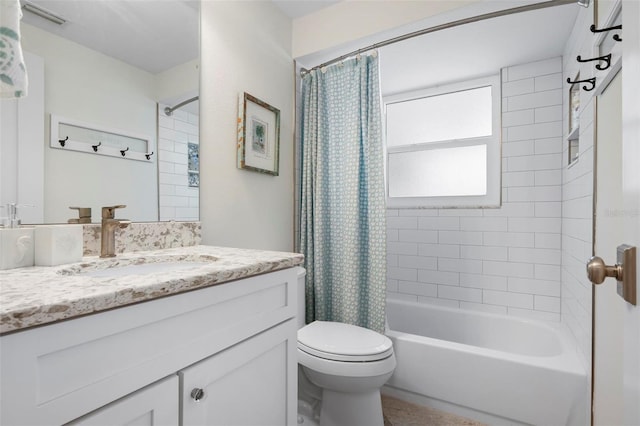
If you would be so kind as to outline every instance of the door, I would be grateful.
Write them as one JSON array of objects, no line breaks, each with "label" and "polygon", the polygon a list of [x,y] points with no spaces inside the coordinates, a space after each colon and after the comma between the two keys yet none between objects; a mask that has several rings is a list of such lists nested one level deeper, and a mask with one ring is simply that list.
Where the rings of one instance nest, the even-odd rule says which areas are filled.
[{"label": "door", "polygon": [[[623,39],[622,44],[622,67],[620,84],[621,100],[621,110],[620,185],[620,207],[615,212],[615,220],[600,220],[607,215],[596,216],[595,225],[599,232],[615,235],[619,226],[622,233],[615,244],[627,244],[640,247],[640,82],[638,78],[640,74],[640,3],[636,0],[622,0]],[[619,352],[618,359],[613,356],[608,356],[598,344],[594,344],[594,359],[595,395],[602,395],[606,390],[599,387],[598,377],[610,378],[620,393],[618,406],[605,400],[604,405],[611,416],[608,420],[600,419],[603,425],[605,421],[631,425],[640,425],[640,305],[634,306],[625,302],[606,303],[597,295],[596,304],[602,304],[595,310],[600,313],[594,317],[594,328],[601,336],[608,332],[615,334],[609,327],[617,327],[621,332],[618,338],[613,340],[615,347],[608,353]],[[601,253],[596,242],[597,254],[611,262],[615,253]],[[604,191],[615,190],[616,183],[612,183],[610,188],[598,186],[598,198]],[[607,320],[619,316],[619,325],[605,324]],[[615,281],[609,278],[601,285],[615,288]],[[607,99],[606,90],[603,94],[605,104],[613,99]],[[594,422],[598,422],[600,411],[594,415]],[[598,150],[602,149],[602,141],[598,140]],[[616,362],[623,367],[619,371]],[[598,171],[598,181],[602,173]],[[593,408],[598,411],[597,403]],[[602,103],[599,98],[599,108]]]},{"label": "door", "polygon": [[173,426],[178,424],[179,413],[177,396],[178,392],[178,375],[173,375],[123,398],[79,419],[72,421],[67,425],[82,426],[96,426],[107,425],[114,426],[118,425],[127,426]]},{"label": "door", "polygon": [[[618,72],[609,85],[597,98],[597,120],[596,187],[594,252],[609,265],[616,264],[616,247],[624,240],[623,226],[620,215],[623,210],[622,199],[622,75]],[[595,321],[593,326],[594,352],[594,382],[593,415],[594,425],[622,425],[622,403],[623,353],[621,349],[623,342],[623,314],[626,302],[618,295],[614,283],[607,280],[605,285],[596,285],[593,290],[593,313]]]},{"label": "door", "polygon": [[[623,43],[623,78],[622,85],[623,145],[622,149],[623,167],[623,203],[625,214],[623,223],[626,242],[640,248],[640,82],[639,78],[640,74],[640,3],[636,0],[624,0],[623,5],[623,27],[626,33]],[[624,377],[623,381],[624,397],[624,422],[628,425],[640,425],[640,307],[625,304],[624,317]]]},{"label": "door", "polygon": [[217,425],[221,426],[244,425],[296,425],[297,395],[297,343],[294,339],[296,325],[294,320],[290,320],[206,359],[180,372],[181,382],[182,426]]}]

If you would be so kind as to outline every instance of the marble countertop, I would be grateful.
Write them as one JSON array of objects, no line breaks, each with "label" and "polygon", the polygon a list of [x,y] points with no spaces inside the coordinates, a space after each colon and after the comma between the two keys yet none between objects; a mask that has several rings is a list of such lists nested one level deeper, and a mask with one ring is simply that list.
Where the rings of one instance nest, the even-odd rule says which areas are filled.
[{"label": "marble countertop", "polygon": [[[82,262],[50,267],[31,267],[0,271],[0,334],[7,333],[149,300],[299,265],[303,262],[302,254],[205,246],[200,245],[160,250],[119,254],[116,258],[102,259],[96,256],[84,257]],[[139,275],[98,276],[100,272],[110,268],[153,263],[158,264],[167,262],[191,263],[188,269],[167,270]]]}]

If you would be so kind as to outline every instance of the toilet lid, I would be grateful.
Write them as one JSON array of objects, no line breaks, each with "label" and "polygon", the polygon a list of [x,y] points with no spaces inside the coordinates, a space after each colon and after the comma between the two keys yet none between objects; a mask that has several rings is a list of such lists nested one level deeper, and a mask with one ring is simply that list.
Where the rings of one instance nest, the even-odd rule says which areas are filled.
[{"label": "toilet lid", "polygon": [[334,322],[316,321],[298,330],[298,348],[312,355],[332,360],[357,362],[381,360],[391,355],[393,351],[391,340],[387,337],[371,330],[356,326],[342,323]]}]

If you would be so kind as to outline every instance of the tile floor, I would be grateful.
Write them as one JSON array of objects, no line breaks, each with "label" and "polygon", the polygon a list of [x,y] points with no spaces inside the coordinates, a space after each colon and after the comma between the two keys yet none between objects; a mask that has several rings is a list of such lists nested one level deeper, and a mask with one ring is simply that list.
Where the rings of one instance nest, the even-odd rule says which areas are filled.
[{"label": "tile floor", "polygon": [[384,417],[384,426],[482,426],[486,426],[479,422],[431,408],[420,406],[391,397],[383,395],[382,402]]}]

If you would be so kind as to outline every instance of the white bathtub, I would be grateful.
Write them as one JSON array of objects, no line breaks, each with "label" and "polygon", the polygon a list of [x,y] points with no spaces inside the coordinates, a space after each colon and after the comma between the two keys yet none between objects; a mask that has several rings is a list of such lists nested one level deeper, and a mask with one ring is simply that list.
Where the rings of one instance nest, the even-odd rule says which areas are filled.
[{"label": "white bathtub", "polygon": [[493,419],[492,424],[516,422],[540,425],[583,424],[586,420],[587,375],[574,349],[570,347],[559,331],[545,324],[510,317],[395,300],[387,300],[388,336],[392,339],[397,360],[397,368],[385,388],[390,395],[416,397],[417,402],[430,401],[460,408],[459,414],[479,414],[472,416],[479,420]]}]

